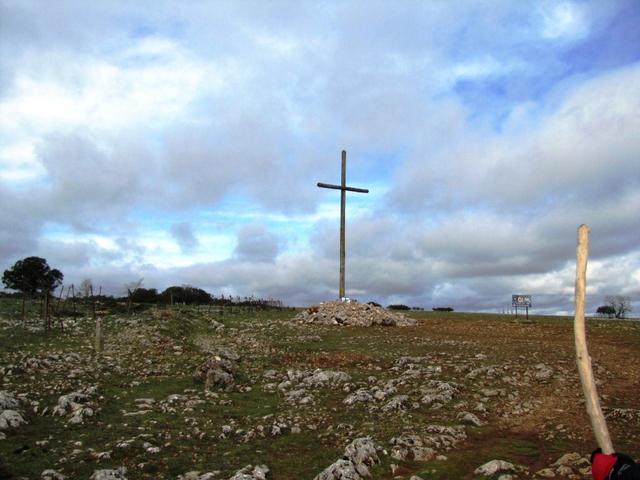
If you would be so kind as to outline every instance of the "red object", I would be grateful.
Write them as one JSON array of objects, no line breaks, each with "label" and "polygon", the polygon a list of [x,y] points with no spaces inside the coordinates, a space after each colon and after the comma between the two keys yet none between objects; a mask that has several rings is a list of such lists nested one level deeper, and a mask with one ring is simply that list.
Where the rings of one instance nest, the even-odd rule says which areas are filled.
[{"label": "red object", "polygon": [[617,460],[617,457],[614,455],[609,455],[601,453],[597,453],[593,456],[592,465],[592,473],[595,480],[606,480]]}]

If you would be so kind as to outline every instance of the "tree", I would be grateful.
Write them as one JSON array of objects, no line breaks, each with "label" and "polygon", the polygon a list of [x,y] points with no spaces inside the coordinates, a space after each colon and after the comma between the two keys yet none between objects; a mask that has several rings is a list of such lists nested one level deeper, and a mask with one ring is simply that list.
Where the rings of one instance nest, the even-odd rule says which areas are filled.
[{"label": "tree", "polygon": [[610,295],[605,297],[605,301],[607,305],[614,309],[616,319],[617,318],[625,318],[626,314],[632,311],[631,301],[630,297],[622,295]]},{"label": "tree", "polygon": [[63,273],[56,269],[51,269],[44,258],[36,257],[28,257],[22,260],[18,260],[11,269],[5,270],[3,274],[2,281],[6,288],[17,290],[30,294],[43,293],[50,293],[56,289],[61,283],[63,279]]},{"label": "tree", "polygon": [[187,285],[181,286],[171,286],[164,290],[161,295],[164,301],[168,303],[200,304],[206,304],[210,303],[212,299],[210,294],[199,288]]},{"label": "tree", "polygon": [[616,312],[615,308],[609,305],[602,305],[597,308],[596,313],[603,316],[605,315],[609,317],[610,318],[614,316]]},{"label": "tree", "polygon": [[157,302],[158,298],[158,294],[157,289],[153,288],[148,289],[139,287],[131,294],[131,298],[133,302],[140,303],[153,303]]},{"label": "tree", "polygon": [[47,263],[46,259],[33,256],[19,260],[9,269],[4,271],[2,281],[6,288],[21,291],[23,295],[22,315],[24,320],[25,314],[25,300],[27,295],[34,295],[38,293],[44,294],[46,298],[62,283],[63,277],[62,272],[57,269],[51,269]]}]

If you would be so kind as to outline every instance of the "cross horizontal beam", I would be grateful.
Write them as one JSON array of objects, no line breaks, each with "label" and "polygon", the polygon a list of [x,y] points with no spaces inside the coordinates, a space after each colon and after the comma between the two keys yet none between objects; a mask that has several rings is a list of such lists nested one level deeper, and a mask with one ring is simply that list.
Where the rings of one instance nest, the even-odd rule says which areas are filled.
[{"label": "cross horizontal beam", "polygon": [[319,182],[318,181],[317,186],[322,188],[326,188],[356,192],[361,193],[369,193],[369,190],[360,188],[352,187],[338,185],[328,184]]}]

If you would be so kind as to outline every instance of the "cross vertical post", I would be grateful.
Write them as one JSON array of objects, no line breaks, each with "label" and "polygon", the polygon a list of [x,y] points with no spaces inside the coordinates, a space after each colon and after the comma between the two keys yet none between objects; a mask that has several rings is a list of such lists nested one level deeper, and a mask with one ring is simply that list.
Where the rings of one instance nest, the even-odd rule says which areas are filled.
[{"label": "cross vertical post", "polygon": [[345,239],[346,223],[346,192],[349,191],[360,193],[369,193],[369,189],[364,189],[352,187],[348,187],[346,184],[346,151],[343,150],[341,157],[341,181],[340,185],[335,185],[318,182],[316,186],[323,188],[337,189],[341,191],[341,205],[340,228],[340,267],[339,290],[339,298],[345,298],[346,294],[345,283],[345,259],[346,243]]},{"label": "cross vertical post", "polygon": [[346,151],[343,149],[341,156],[341,206],[340,229],[340,268],[339,291],[339,298],[343,298],[346,297],[345,290],[345,250],[346,210]]}]

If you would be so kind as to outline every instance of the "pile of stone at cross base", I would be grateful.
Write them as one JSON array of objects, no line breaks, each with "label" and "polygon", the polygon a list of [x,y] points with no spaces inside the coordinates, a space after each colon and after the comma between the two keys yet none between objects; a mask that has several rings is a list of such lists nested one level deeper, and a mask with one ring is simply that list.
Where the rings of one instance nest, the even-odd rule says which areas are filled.
[{"label": "pile of stone at cross base", "polygon": [[364,304],[353,301],[347,302],[338,300],[336,301],[326,302],[314,305],[304,310],[295,316],[293,320],[300,323],[311,324],[335,325],[350,326],[363,326],[367,327],[380,325],[383,326],[412,326],[416,324],[416,320],[401,314],[391,312],[383,308],[369,304]]}]

